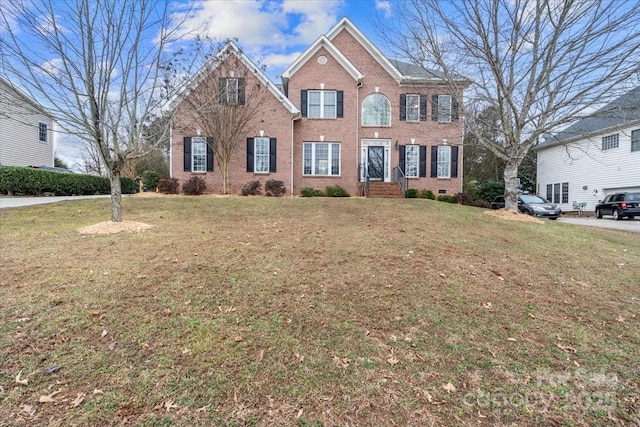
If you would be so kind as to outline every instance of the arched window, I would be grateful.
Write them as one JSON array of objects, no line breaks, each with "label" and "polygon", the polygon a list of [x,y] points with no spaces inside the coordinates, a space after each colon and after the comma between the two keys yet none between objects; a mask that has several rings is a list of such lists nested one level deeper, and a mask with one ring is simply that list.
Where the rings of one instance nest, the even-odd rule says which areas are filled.
[{"label": "arched window", "polygon": [[363,100],[362,107],[362,126],[391,126],[391,105],[389,99],[385,96],[379,93],[374,93],[369,95]]}]

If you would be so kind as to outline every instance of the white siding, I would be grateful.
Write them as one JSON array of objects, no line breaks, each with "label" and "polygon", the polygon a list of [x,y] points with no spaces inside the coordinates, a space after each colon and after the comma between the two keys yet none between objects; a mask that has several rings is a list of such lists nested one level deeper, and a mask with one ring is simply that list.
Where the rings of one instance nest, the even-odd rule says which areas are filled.
[{"label": "white siding", "polygon": [[[22,95],[17,93],[2,81],[0,81],[0,165],[11,166],[18,166],[41,165],[53,166],[54,161],[53,148],[53,121],[44,111],[26,100]],[[39,122],[47,124],[48,134],[46,143],[39,141]]]},{"label": "white siding", "polygon": [[[640,124],[615,131],[608,132],[574,143],[552,147],[540,150],[537,154],[537,168],[538,194],[546,198],[546,185],[569,182],[569,203],[559,205],[564,212],[573,210],[573,202],[587,202],[585,210],[593,211],[599,200],[603,199],[605,195],[618,191],[640,191],[640,151],[631,152],[631,130],[640,129]],[[619,147],[601,151],[602,141],[602,136],[609,135],[614,133],[619,133]]]}]

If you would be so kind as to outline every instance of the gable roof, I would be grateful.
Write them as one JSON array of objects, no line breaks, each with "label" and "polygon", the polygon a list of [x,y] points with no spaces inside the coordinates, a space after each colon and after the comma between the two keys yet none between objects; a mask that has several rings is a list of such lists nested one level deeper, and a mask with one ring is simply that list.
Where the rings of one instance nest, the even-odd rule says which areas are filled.
[{"label": "gable roof", "polygon": [[303,66],[320,48],[324,48],[357,82],[361,81],[364,76],[342,53],[326,36],[322,35],[310,46],[282,73],[281,77],[284,83]]},{"label": "gable roof", "polygon": [[41,112],[52,119],[55,119],[55,116],[45,107],[33,99],[28,95],[13,84],[8,80],[0,76],[0,85],[5,86],[10,90],[18,97],[22,99]]},{"label": "gable roof", "polygon": [[220,51],[206,63],[184,87],[170,104],[170,109],[174,109],[209,75],[217,69],[228,56],[233,55],[239,59],[272,94],[292,114],[299,114],[299,109],[284,94],[266,75],[262,70],[253,63],[232,40],[228,40]]},{"label": "gable roof", "polygon": [[616,99],[610,102],[589,116],[582,119],[574,123],[565,129],[553,135],[545,135],[545,142],[539,144],[536,148],[541,149],[583,138],[594,134],[601,133],[618,128],[636,123],[640,124],[640,85]]}]

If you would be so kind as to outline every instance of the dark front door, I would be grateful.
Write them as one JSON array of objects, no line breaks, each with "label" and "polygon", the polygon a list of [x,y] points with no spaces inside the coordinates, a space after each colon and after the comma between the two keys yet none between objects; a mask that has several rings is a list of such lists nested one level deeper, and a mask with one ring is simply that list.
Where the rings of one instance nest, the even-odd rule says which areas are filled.
[{"label": "dark front door", "polygon": [[384,181],[384,169],[385,161],[384,156],[385,150],[383,146],[368,146],[368,169],[369,181]]}]

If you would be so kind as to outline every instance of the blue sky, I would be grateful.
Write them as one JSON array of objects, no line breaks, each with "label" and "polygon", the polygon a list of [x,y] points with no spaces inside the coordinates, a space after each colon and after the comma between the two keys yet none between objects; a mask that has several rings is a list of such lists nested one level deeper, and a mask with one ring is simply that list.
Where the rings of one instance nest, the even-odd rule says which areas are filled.
[{"label": "blue sky", "polygon": [[326,33],[341,19],[346,16],[368,37],[380,48],[377,31],[374,23],[377,18],[387,16],[391,11],[390,1],[385,0],[207,0],[193,2],[193,8],[182,25],[195,34],[206,34],[218,40],[237,38],[239,44],[251,58],[267,66],[267,73],[272,80],[277,81],[280,73],[303,51],[321,35]]}]

